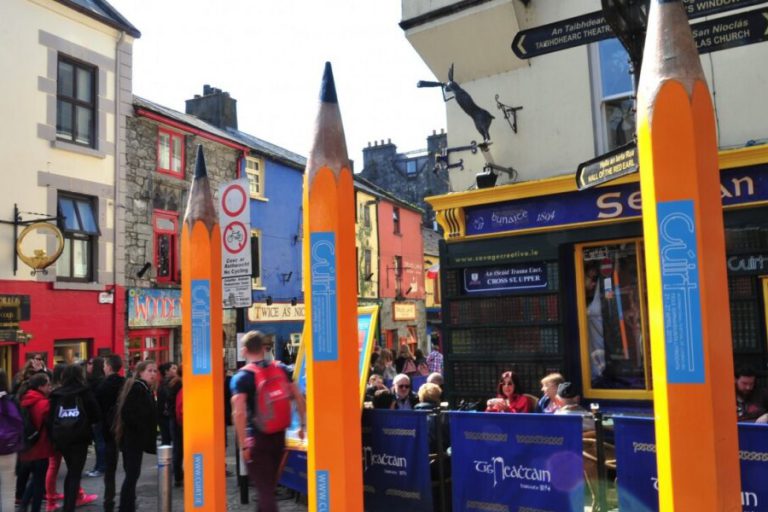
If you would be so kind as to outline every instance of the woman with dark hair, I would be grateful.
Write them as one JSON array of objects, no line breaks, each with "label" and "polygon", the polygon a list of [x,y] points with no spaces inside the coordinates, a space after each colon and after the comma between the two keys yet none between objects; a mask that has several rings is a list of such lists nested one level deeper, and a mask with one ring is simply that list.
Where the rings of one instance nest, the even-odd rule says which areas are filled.
[{"label": "woman with dark hair", "polygon": [[497,387],[497,397],[488,400],[487,405],[486,412],[498,412],[521,413],[531,412],[530,404],[528,399],[523,393],[517,374],[513,371],[507,371],[502,374]]},{"label": "woman with dark hair", "polygon": [[40,512],[45,486],[45,479],[49,456],[53,454],[53,448],[49,436],[48,429],[44,427],[48,422],[50,407],[48,396],[50,392],[50,380],[45,372],[33,374],[19,389],[20,405],[27,410],[31,418],[32,423],[39,433],[38,439],[31,448],[19,455],[20,471],[31,475],[32,479],[29,485],[24,486],[25,482],[17,481],[17,494],[21,500],[21,510],[25,510],[31,505],[31,512]]},{"label": "woman with dark hair", "polygon": [[69,364],[63,371],[61,378],[61,386],[51,393],[51,418],[49,424],[51,437],[56,447],[60,451],[67,466],[67,472],[64,484],[64,497],[62,511],[73,512],[75,507],[96,501],[98,495],[81,494],[80,485],[81,475],[86,461],[88,448],[93,438],[92,428],[100,419],[100,409],[92,392],[86,383],[83,367],[77,364]]},{"label": "woman with dark hair", "polygon": [[148,360],[137,363],[134,368],[133,376],[127,379],[118,399],[114,424],[115,438],[122,453],[125,476],[121,489],[119,507],[120,512],[136,512],[136,485],[140,476],[143,453],[156,454],[157,421],[155,400],[152,390],[157,380],[158,370],[154,361]]}]

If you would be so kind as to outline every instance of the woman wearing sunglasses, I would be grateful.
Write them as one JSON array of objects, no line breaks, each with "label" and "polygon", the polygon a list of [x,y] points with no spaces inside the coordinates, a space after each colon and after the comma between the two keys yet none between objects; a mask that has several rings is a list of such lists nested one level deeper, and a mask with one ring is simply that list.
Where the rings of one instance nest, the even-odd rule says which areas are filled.
[{"label": "woman wearing sunglasses", "polygon": [[497,387],[497,397],[488,400],[487,405],[486,412],[495,412],[524,413],[531,412],[530,404],[528,398],[524,395],[520,385],[518,375],[513,371],[507,371],[502,374]]}]

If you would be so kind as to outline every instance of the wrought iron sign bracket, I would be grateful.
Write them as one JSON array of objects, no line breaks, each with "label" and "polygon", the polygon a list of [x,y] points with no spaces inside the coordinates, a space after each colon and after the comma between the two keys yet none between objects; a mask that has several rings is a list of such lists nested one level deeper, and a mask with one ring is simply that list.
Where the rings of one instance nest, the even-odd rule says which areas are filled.
[{"label": "wrought iron sign bracket", "polygon": [[[25,226],[39,222],[45,222],[56,221],[60,218],[56,216],[51,217],[46,214],[31,212],[22,212],[18,209],[18,205],[14,204],[13,220],[9,221],[0,219],[0,224],[5,224],[14,226],[13,245],[12,244],[13,258],[13,274],[16,275],[18,268],[18,258],[16,250],[18,239],[18,230],[19,226]],[[22,213],[42,217],[28,220],[23,220],[21,215]]]},{"label": "wrought iron sign bracket", "polygon": [[495,99],[497,104],[497,108],[502,111],[505,119],[508,123],[516,135],[518,133],[517,116],[517,112],[523,109],[523,106],[512,107],[505,104],[499,101],[499,94],[495,94]]},{"label": "wrought iron sign bracket", "polygon": [[450,148],[442,147],[440,153],[436,154],[435,159],[435,164],[432,172],[437,173],[442,170],[446,171],[453,168],[458,168],[463,171],[464,170],[463,159],[461,159],[457,162],[453,163],[449,163],[449,157],[451,153],[469,151],[473,154],[476,154],[480,148],[477,142],[473,140],[469,145],[459,146]]}]

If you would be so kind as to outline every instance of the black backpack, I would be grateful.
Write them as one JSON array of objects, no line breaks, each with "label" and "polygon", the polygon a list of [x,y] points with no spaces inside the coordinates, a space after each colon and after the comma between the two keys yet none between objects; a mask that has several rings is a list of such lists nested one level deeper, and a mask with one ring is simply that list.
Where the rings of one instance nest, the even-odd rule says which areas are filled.
[{"label": "black backpack", "polygon": [[58,396],[52,400],[50,414],[50,426],[49,430],[50,436],[56,447],[60,449],[76,444],[90,443],[92,436],[91,425],[84,405],[84,401],[80,393]]},{"label": "black backpack", "polygon": [[24,407],[19,406],[19,410],[23,421],[23,427],[24,447],[22,451],[26,451],[32,448],[40,438],[42,428],[44,428],[43,424],[39,429],[35,426],[29,409]]}]

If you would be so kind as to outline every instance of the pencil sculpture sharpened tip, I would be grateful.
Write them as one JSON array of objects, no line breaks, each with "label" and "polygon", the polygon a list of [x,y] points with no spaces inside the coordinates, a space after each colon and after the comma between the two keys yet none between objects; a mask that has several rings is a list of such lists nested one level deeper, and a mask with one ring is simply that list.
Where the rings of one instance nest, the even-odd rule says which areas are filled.
[{"label": "pencil sculpture sharpened tip", "polygon": [[197,151],[195,171],[194,178],[200,178],[207,177],[207,172],[203,150],[202,146],[200,143],[197,147]]},{"label": "pencil sculpture sharpened tip", "polygon": [[321,84],[320,100],[323,102],[332,103],[338,103],[331,63],[326,61]]}]

